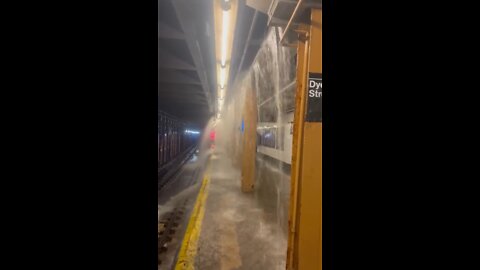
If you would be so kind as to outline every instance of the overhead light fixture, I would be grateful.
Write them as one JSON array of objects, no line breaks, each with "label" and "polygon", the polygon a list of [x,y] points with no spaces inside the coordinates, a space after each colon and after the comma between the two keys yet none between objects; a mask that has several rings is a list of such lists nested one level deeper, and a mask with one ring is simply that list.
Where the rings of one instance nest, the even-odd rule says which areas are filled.
[{"label": "overhead light fixture", "polygon": [[185,133],[190,134],[200,134],[200,132],[199,131],[191,130],[187,130],[189,129],[185,130]]},{"label": "overhead light fixture", "polygon": [[218,97],[222,99],[225,97],[225,90],[220,89],[218,92]]},{"label": "overhead light fixture", "polygon": [[222,9],[227,11],[231,8],[231,4],[229,0],[222,0],[221,3]]},{"label": "overhead light fixture", "polygon": [[230,17],[228,11],[223,11],[222,14],[222,30],[221,49],[221,63],[222,67],[226,67],[227,50],[227,46],[228,34]]},{"label": "overhead light fixture", "polygon": [[[219,88],[217,90],[217,97],[224,99],[228,85],[231,63],[231,55],[234,37],[233,36],[235,28],[237,14],[239,2],[238,0],[214,0],[214,10],[215,32],[215,51],[217,78],[217,84]],[[224,105],[222,101],[219,101],[217,105],[217,111]]]},{"label": "overhead light fixture", "polygon": [[223,89],[225,87],[226,77],[226,68],[222,68],[220,72],[221,72],[220,77],[220,87]]},{"label": "overhead light fixture", "polygon": [[224,102],[224,101],[223,97],[218,97],[218,106],[220,110],[223,106]]}]

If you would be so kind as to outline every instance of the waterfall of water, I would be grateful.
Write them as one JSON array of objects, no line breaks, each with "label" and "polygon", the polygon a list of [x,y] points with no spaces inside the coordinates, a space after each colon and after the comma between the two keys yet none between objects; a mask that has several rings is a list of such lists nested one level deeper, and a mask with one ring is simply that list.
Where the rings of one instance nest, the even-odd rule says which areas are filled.
[{"label": "waterfall of water", "polygon": [[286,252],[286,242],[288,226],[288,210],[290,191],[290,175],[292,130],[295,89],[295,67],[296,49],[279,45],[279,38],[280,28],[271,28],[251,66],[246,73],[237,76],[237,80],[227,91],[229,96],[215,128],[218,135],[217,143],[235,161],[241,153],[242,147],[242,115],[245,104],[245,92],[250,88],[254,90],[256,96],[257,116],[257,145],[254,195],[259,207],[264,210],[265,216],[272,228],[271,235],[276,238],[279,252]]}]

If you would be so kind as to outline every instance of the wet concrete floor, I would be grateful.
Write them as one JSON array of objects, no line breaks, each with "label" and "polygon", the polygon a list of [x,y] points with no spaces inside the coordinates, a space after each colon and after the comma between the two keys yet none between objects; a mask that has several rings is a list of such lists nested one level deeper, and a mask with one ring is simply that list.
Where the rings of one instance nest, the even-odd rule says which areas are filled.
[{"label": "wet concrete floor", "polygon": [[210,156],[209,166],[205,167],[207,158],[202,158],[197,154],[186,164],[182,168],[174,178],[158,192],[159,208],[159,222],[164,218],[176,210],[183,209],[183,214],[168,245],[168,249],[159,256],[162,261],[158,268],[164,270],[174,269],[178,251],[182,243],[185,231],[204,176],[209,175],[209,181],[205,206],[205,212],[198,241],[198,249],[195,258],[195,269],[204,270],[267,270],[285,269],[287,243],[286,224],[286,207],[288,203],[288,175],[283,175],[275,166],[267,165],[261,160],[257,160],[258,171],[255,191],[251,193],[241,193],[240,171],[233,167],[230,158],[220,149],[216,149]]},{"label": "wet concrete floor", "polygon": [[287,236],[282,227],[284,222],[279,222],[278,215],[266,209],[262,200],[268,200],[268,198],[261,198],[258,193],[242,193],[240,187],[240,172],[233,167],[230,159],[222,151],[218,151],[212,155],[210,162],[210,182],[208,186],[208,194],[203,222],[195,262],[195,269],[208,270],[266,270],[285,269],[287,242]]}]

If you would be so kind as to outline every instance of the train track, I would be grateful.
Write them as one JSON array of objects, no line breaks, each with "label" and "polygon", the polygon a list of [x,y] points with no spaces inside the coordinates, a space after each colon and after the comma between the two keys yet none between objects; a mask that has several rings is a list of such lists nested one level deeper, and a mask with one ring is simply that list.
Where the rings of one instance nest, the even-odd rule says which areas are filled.
[{"label": "train track", "polygon": [[165,166],[159,169],[158,178],[159,176],[158,187],[159,190],[163,188],[168,182],[174,178],[173,176],[178,172],[181,168],[192,156],[195,152],[197,148],[197,146],[192,146],[192,147],[186,150],[185,153]]},{"label": "train track", "polygon": [[[174,208],[170,211],[165,213],[158,218],[158,265],[159,269],[170,269],[174,265],[179,248],[183,239],[183,232],[185,228],[184,223],[185,216],[187,216],[191,210],[190,197],[185,196],[184,198],[179,200],[172,205]],[[182,166],[189,160],[196,150],[195,146],[184,155],[178,162],[176,168],[159,179],[159,183],[158,184],[159,190],[169,190],[171,185],[175,185],[177,181],[181,181],[181,185],[188,187],[194,185],[197,178],[203,167],[202,164],[198,164],[196,168],[193,171],[187,170],[187,172],[182,171]]]},{"label": "train track", "polygon": [[167,251],[171,248],[175,248],[171,243],[173,238],[178,230],[180,223],[186,212],[186,206],[188,202],[188,199],[185,199],[183,203],[176,207],[171,211],[163,215],[163,216],[158,223],[158,265],[162,264],[162,261],[164,261],[164,256]]}]

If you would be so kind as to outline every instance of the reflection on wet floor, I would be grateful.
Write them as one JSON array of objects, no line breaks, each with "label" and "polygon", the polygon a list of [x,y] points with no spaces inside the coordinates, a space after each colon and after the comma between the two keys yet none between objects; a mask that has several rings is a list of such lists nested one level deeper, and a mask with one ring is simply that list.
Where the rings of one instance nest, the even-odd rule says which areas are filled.
[{"label": "reflection on wet floor", "polygon": [[275,209],[266,210],[259,199],[259,194],[253,193],[242,193],[240,187],[240,172],[232,166],[231,160],[221,152],[218,152],[211,157],[210,182],[208,189],[208,195],[202,229],[199,241],[199,247],[195,262],[195,269],[217,269],[221,270],[232,269],[258,270],[262,269],[285,269],[285,264],[287,241],[286,232],[282,229],[282,225],[278,218]]},{"label": "reflection on wet floor", "polygon": [[[198,249],[195,258],[195,269],[208,270],[223,270],[234,269],[243,270],[285,269],[287,242],[287,231],[286,233],[289,176],[274,164],[257,157],[257,170],[256,189],[251,193],[242,193],[241,188],[240,171],[232,166],[231,159],[217,147],[213,154],[208,153],[202,156],[196,154],[186,163],[172,180],[171,184],[166,185],[158,192],[159,200],[159,225],[169,216],[176,217],[177,226],[171,227],[175,232],[160,255],[161,263],[157,269],[173,270],[189,219],[190,215],[195,203],[204,175],[209,175],[208,193],[205,205],[205,212],[198,241]],[[208,155],[210,157],[208,169],[204,168]],[[177,214],[180,210],[181,215]]]}]

